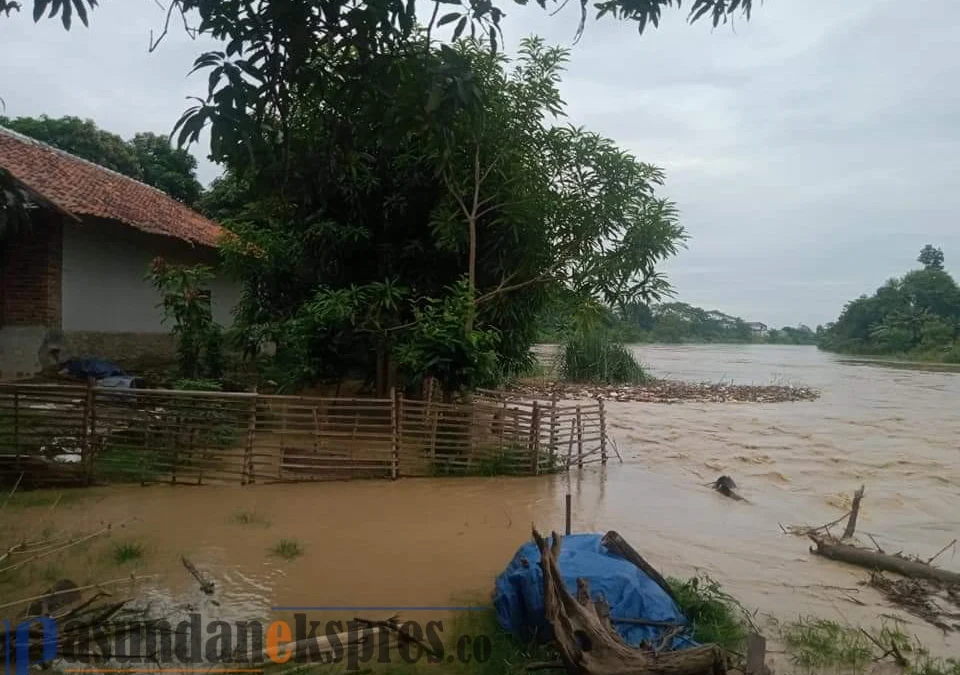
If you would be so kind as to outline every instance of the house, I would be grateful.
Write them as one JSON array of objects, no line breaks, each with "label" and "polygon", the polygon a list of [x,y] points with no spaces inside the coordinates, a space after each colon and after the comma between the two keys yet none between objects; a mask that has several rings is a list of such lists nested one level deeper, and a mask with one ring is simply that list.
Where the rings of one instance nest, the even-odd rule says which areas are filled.
[{"label": "house", "polygon": [[750,329],[753,336],[758,337],[762,337],[766,336],[768,328],[766,324],[759,322],[747,322],[746,326],[747,325]]},{"label": "house", "polygon": [[[0,234],[0,379],[27,377],[72,356],[97,355],[125,364],[172,360],[175,351],[169,325],[163,325],[158,292],[144,279],[150,262],[159,255],[173,264],[217,264],[216,246],[225,230],[161,191],[130,178],[37,141],[0,127],[0,167],[11,174],[15,187],[30,205],[31,221],[27,227]],[[210,287],[213,317],[223,325],[231,324],[231,311],[240,296],[239,283],[218,277]]]}]

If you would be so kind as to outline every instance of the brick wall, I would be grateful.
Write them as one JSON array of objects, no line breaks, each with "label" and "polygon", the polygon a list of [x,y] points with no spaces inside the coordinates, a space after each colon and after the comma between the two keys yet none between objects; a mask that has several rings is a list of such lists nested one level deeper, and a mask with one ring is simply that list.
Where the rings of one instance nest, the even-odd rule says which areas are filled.
[{"label": "brick wall", "polygon": [[43,326],[49,328],[59,328],[61,324],[62,226],[58,216],[39,216],[30,228],[3,244],[0,274],[0,326]]}]

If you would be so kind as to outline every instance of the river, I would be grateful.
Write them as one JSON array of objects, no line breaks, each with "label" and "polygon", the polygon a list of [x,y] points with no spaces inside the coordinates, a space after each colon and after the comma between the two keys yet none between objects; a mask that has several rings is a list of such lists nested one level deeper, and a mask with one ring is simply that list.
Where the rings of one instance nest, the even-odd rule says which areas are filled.
[{"label": "river", "polygon": [[[239,487],[122,487],[98,491],[96,497],[67,508],[25,510],[21,527],[91,528],[136,517],[111,537],[146,540],[148,549],[139,571],[162,574],[157,597],[186,598],[194,584],[179,565],[183,553],[216,576],[219,604],[207,610],[222,617],[264,615],[275,605],[446,605],[454,598],[487,598],[493,578],[536,524],[540,529],[561,528],[563,494],[572,491],[575,531],[618,530],[653,564],[672,577],[706,572],[760,616],[787,619],[810,614],[877,627],[885,615],[901,617],[936,655],[960,653],[960,642],[884,603],[876,591],[862,586],[866,572],[810,555],[807,540],[782,533],[780,525],[825,523],[844,514],[855,488],[867,485],[858,532],[867,546],[869,532],[884,549],[932,556],[960,532],[960,374],[850,362],[810,347],[758,346],[641,346],[634,349],[656,376],[758,384],[790,382],[821,388],[820,401],[795,403],[608,403],[610,429],[624,460],[562,476],[514,479],[427,479]],[[746,502],[726,499],[705,486],[722,473],[734,477]],[[297,538],[305,555],[288,563],[267,553],[280,538]],[[103,554],[91,549],[86,559],[66,567],[85,581],[95,581]],[[956,547],[937,558],[941,566],[960,571]],[[237,524],[238,511],[256,512],[258,524]]]}]

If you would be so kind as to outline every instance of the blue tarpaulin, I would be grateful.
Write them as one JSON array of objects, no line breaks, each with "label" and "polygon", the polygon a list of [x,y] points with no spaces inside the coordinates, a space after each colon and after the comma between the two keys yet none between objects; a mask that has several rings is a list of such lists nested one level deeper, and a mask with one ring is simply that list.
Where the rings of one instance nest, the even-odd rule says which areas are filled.
[{"label": "blue tarpaulin", "polygon": [[[591,595],[595,600],[602,595],[609,604],[614,627],[631,646],[638,646],[643,642],[658,645],[666,628],[616,622],[619,618],[642,619],[649,621],[688,624],[687,619],[673,600],[657,583],[632,563],[606,549],[599,534],[573,534],[562,539],[558,565],[566,590],[576,597],[577,578],[585,578],[589,583]],[[546,637],[550,635],[544,612],[543,575],[540,565],[540,553],[535,543],[531,541],[521,547],[506,568],[496,579],[494,603],[499,625],[522,640],[536,635]],[[696,645],[688,636],[677,636],[671,645],[675,650]]]},{"label": "blue tarpaulin", "polygon": [[124,371],[116,363],[103,359],[92,357],[81,357],[70,359],[60,366],[66,370],[69,376],[80,379],[85,379],[89,378],[100,379],[110,377],[121,377],[125,375]]}]

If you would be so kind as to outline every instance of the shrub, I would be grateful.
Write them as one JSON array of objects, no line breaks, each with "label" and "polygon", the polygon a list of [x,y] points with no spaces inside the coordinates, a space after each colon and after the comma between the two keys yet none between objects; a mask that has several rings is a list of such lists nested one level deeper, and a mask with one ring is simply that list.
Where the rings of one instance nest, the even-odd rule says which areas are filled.
[{"label": "shrub", "polygon": [[561,377],[570,381],[610,384],[641,382],[649,378],[641,365],[630,351],[623,345],[600,331],[573,336],[564,344],[560,358],[559,369]]}]

